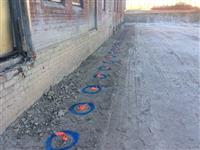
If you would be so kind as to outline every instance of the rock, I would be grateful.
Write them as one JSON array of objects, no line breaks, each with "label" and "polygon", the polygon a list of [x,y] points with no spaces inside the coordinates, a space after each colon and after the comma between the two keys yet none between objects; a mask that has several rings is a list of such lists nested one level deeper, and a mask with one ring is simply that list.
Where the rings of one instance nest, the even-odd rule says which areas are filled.
[{"label": "rock", "polygon": [[47,97],[50,101],[52,98],[51,96],[47,96]]},{"label": "rock", "polygon": [[84,150],[82,148],[78,147],[77,146],[76,150]]},{"label": "rock", "polygon": [[20,121],[25,122],[26,120],[26,118],[22,118],[22,120]]},{"label": "rock", "polygon": [[55,94],[53,91],[49,91],[48,93],[48,97],[49,96],[53,97]]},{"label": "rock", "polygon": [[61,117],[65,115],[65,111],[63,110],[61,110],[58,112],[58,116]]}]

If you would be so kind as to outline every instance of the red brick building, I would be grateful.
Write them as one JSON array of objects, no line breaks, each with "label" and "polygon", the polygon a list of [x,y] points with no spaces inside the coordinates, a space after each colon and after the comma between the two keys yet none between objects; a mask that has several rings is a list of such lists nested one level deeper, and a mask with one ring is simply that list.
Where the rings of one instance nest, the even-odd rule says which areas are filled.
[{"label": "red brick building", "polygon": [[0,22],[1,32],[0,55],[0,129],[0,133],[25,110],[29,107],[52,85],[58,82],[66,75],[70,73],[79,66],[82,61],[84,60],[115,32],[119,26],[123,21],[125,5],[125,0],[28,0],[24,1],[20,0],[12,0],[8,1],[1,1],[0,6],[2,11]]}]

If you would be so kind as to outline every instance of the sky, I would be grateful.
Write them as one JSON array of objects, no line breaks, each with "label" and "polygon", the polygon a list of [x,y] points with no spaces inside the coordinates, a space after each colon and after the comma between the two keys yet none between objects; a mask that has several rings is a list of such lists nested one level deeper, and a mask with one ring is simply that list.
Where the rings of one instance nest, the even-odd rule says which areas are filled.
[{"label": "sky", "polygon": [[199,6],[200,8],[200,0],[127,0],[127,1],[126,5],[127,9],[149,9],[153,7],[154,6],[170,5],[174,5],[179,2],[182,2],[193,5],[194,6]]}]

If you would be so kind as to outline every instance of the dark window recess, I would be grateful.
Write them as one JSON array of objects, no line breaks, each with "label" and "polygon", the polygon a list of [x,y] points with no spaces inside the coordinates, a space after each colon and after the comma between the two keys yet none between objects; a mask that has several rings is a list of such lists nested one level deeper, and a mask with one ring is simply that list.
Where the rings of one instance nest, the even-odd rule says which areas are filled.
[{"label": "dark window recess", "polygon": [[93,29],[97,30],[97,0],[89,0],[89,24],[90,30],[95,30]]},{"label": "dark window recess", "polygon": [[115,0],[114,3],[114,12],[117,12],[118,10],[118,0]]},{"label": "dark window recess", "polygon": [[46,1],[59,4],[65,4],[65,0],[44,0]]},{"label": "dark window recess", "polygon": [[51,2],[61,3],[64,1],[62,0],[47,0]]},{"label": "dark window recess", "polygon": [[119,12],[119,0],[117,2],[117,12]]},{"label": "dark window recess", "polygon": [[102,0],[102,10],[104,10],[105,12],[106,8],[106,0]]},{"label": "dark window recess", "polygon": [[72,0],[72,5],[75,6],[82,7],[83,9],[83,0]]}]

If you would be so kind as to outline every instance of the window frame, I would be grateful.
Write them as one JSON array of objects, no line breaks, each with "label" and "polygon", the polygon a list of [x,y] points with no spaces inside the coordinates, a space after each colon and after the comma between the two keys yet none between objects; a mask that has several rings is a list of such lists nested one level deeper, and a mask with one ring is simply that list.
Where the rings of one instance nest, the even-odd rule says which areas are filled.
[{"label": "window frame", "polygon": [[47,6],[54,7],[59,6],[64,7],[66,4],[66,0],[60,0],[60,2],[56,2],[56,0],[43,0],[43,3],[47,5]]},{"label": "window frame", "polygon": [[46,1],[58,3],[63,3],[64,0],[58,0],[60,1],[56,0],[48,0]]},{"label": "window frame", "polygon": [[48,11],[54,9],[58,9],[62,10],[66,9],[67,6],[66,1],[67,0],[62,0],[62,2],[56,2],[48,0],[41,0],[41,6],[44,11]]},{"label": "window frame", "polygon": [[13,44],[13,48],[11,52],[6,54],[5,56],[0,56],[0,63],[4,62],[10,58],[12,57],[23,56],[24,60],[28,60],[36,56],[34,56],[32,55],[34,55],[32,44],[31,33],[30,29],[28,13],[27,6],[27,1],[15,0],[9,0],[9,5],[11,21],[11,25]]},{"label": "window frame", "polygon": [[83,8],[84,6],[84,5],[83,2],[84,4],[83,0],[79,0],[79,3],[74,3],[73,0],[72,1],[72,6]]}]

